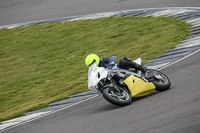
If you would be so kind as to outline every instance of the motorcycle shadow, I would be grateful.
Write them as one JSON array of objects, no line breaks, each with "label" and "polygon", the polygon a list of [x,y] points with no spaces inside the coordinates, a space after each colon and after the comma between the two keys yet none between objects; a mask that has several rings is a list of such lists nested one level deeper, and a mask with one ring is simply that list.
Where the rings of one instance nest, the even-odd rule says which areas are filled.
[{"label": "motorcycle shadow", "polygon": [[142,99],[152,96],[158,93],[162,93],[160,92],[156,91],[148,95],[140,97],[134,97],[132,98],[132,102],[135,102]]},{"label": "motorcycle shadow", "polygon": [[111,112],[116,110],[120,110],[119,109],[127,107],[128,106],[119,106],[112,104],[108,102],[104,99],[102,97],[103,102],[104,100],[103,104],[99,105],[96,109],[95,107],[95,111],[94,109],[93,112],[98,113],[106,112],[110,112],[111,110]]},{"label": "motorcycle shadow", "polygon": [[164,93],[165,92],[166,94],[166,91],[168,92],[174,88],[172,87],[171,87],[167,90],[163,91],[156,91],[156,90],[152,93],[148,95],[141,97],[134,97],[132,98],[132,102],[137,102],[135,101],[141,100],[145,98],[147,98],[154,95],[158,93],[159,94],[160,93]]},{"label": "motorcycle shadow", "polygon": [[140,97],[136,97],[132,98],[132,101],[130,105],[124,106],[118,106],[110,103],[106,101],[105,102],[105,103],[100,106],[99,105],[97,110],[96,108],[94,112],[97,113],[107,112],[121,109],[128,108],[131,104],[135,104],[133,103],[143,99],[147,98],[154,95],[158,93],[163,93],[161,92],[156,91],[146,96]]}]

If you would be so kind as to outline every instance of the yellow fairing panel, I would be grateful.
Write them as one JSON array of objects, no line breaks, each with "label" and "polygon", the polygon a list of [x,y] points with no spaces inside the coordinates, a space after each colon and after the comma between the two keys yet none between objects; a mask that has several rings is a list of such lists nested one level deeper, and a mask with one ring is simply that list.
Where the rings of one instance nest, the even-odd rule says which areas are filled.
[{"label": "yellow fairing panel", "polygon": [[148,83],[139,78],[136,77],[132,75],[130,76],[126,79],[124,81],[125,84],[127,85],[132,97],[141,97],[149,94],[154,92],[155,88],[155,85],[154,84],[150,82],[151,83]]}]

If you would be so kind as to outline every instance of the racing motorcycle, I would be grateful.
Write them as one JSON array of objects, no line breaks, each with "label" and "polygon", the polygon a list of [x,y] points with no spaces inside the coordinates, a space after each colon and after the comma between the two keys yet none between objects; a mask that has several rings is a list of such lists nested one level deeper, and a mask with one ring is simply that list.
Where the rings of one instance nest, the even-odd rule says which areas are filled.
[{"label": "racing motorcycle", "polygon": [[[95,91],[100,94],[109,102],[115,105],[121,106],[125,106],[130,104],[132,102],[132,98],[137,97],[142,97],[148,95],[152,93],[156,90],[157,91],[164,91],[170,88],[171,83],[168,77],[163,73],[157,70],[152,69],[148,69],[146,73],[141,73],[143,72],[133,69],[128,69],[130,70],[119,68],[117,64],[115,64],[112,68],[106,69],[103,67],[97,67],[97,63],[95,62],[89,67],[88,76],[88,89]],[[134,61],[138,64],[142,64],[141,58],[138,58],[138,59]]]}]

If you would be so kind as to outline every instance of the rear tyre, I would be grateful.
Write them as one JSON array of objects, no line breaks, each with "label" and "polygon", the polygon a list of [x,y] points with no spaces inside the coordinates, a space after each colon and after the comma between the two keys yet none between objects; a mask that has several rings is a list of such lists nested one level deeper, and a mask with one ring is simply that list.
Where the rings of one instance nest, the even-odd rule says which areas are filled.
[{"label": "rear tyre", "polygon": [[125,90],[121,90],[121,92],[117,91],[115,88],[109,87],[104,89],[103,88],[102,94],[105,99],[109,102],[115,105],[121,106],[125,106],[130,104],[132,100],[132,99],[129,92]]},{"label": "rear tyre", "polygon": [[156,78],[155,76],[151,78],[150,77],[149,82],[151,82],[156,86],[156,90],[159,91],[164,91],[169,89],[171,85],[171,82],[167,76],[163,73],[159,71],[151,69],[148,69],[145,75],[147,76],[148,75],[153,73],[155,75],[155,73],[158,77],[159,75],[159,78]]}]

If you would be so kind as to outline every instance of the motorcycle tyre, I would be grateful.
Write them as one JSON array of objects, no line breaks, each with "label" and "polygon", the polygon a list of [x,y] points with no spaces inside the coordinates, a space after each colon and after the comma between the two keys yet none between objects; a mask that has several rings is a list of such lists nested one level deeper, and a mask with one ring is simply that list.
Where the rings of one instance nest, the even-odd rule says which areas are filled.
[{"label": "motorcycle tyre", "polygon": [[123,91],[126,91],[129,96],[129,99],[126,101],[121,101],[116,99],[112,97],[107,93],[106,88],[102,90],[102,94],[105,99],[109,102],[115,105],[120,106],[125,106],[129,105],[132,101],[132,97],[131,97],[130,93],[125,90]]},{"label": "motorcycle tyre", "polygon": [[154,90],[161,91],[159,92],[164,91],[165,91],[169,89],[171,85],[171,82],[167,76],[163,73],[159,71],[152,69],[148,69],[147,72],[150,70],[151,71],[155,71],[160,73],[165,76],[168,81],[167,84],[159,84],[153,81],[151,81],[156,87],[156,89]]}]

